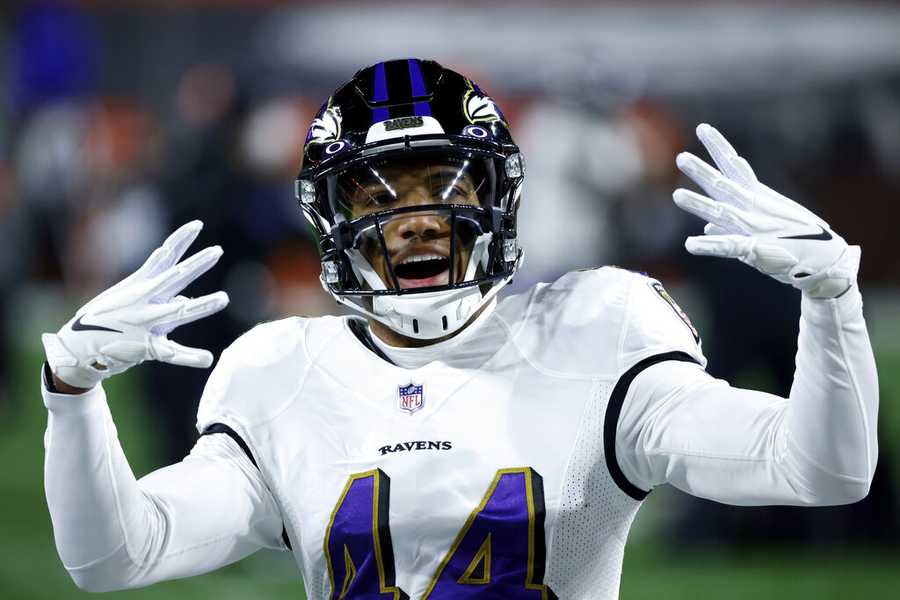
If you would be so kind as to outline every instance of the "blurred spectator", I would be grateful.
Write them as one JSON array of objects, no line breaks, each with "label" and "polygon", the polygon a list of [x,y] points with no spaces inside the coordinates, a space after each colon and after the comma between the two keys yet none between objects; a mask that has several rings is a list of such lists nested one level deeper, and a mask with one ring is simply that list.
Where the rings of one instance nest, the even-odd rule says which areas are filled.
[{"label": "blurred spectator", "polygon": [[621,106],[605,106],[602,111],[588,105],[574,106],[554,101],[538,100],[525,110],[517,124],[518,138],[528,163],[528,175],[519,226],[528,257],[517,285],[521,287],[538,280],[548,281],[569,270],[610,263],[621,264],[623,259],[638,259],[644,271],[652,267],[644,261],[669,251],[685,217],[670,201],[672,185],[677,179],[673,155],[683,147],[683,137],[673,118],[660,106],[644,100]]},{"label": "blurred spectator", "polygon": [[[191,219],[201,219],[206,224],[194,247],[221,244],[226,252],[215,268],[183,293],[193,297],[223,289],[228,292],[232,302],[226,311],[175,332],[178,342],[210,349],[216,357],[239,335],[260,321],[280,315],[276,303],[277,282],[268,262],[273,253],[302,235],[303,225],[290,182],[296,169],[306,131],[305,107],[289,99],[276,99],[253,106],[249,88],[239,85],[232,71],[223,65],[204,64],[187,70],[176,93],[181,135],[170,152],[163,196],[169,213],[170,229]],[[196,408],[209,371],[153,365],[147,370],[151,406],[160,410],[170,436],[165,449],[166,460],[180,460],[194,443]],[[318,260],[311,244],[291,245],[298,263]]]},{"label": "blurred spectator", "polygon": [[527,160],[528,176],[525,186],[519,224],[519,233],[528,256],[516,284],[521,287],[537,281],[547,281],[571,269],[590,267],[608,261],[619,240],[609,218],[611,196],[640,180],[646,170],[636,134],[628,125],[616,119],[598,115],[591,111],[563,105],[556,102],[539,100],[525,111],[518,122],[517,139]]}]

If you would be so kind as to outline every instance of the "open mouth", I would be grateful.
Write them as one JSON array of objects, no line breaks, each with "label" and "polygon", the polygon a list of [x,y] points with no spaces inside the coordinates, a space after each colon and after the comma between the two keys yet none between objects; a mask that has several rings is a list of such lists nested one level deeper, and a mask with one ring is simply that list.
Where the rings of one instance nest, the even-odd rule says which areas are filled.
[{"label": "open mouth", "polygon": [[407,256],[394,267],[394,272],[402,289],[445,285],[449,283],[450,258],[432,253]]}]

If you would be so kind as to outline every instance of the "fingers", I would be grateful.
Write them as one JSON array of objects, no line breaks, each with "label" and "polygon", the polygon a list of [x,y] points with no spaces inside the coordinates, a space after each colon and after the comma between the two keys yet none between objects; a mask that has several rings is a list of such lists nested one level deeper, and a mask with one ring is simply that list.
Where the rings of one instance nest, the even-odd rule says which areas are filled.
[{"label": "fingers", "polygon": [[147,348],[145,343],[139,341],[129,340],[119,340],[105,345],[100,348],[100,353],[105,357],[110,357],[118,361],[125,363],[136,364],[141,362],[147,358]]},{"label": "fingers", "polygon": [[703,189],[709,196],[715,196],[715,184],[724,178],[722,174],[717,170],[698,157],[688,152],[682,152],[677,155],[676,160],[677,167],[688,177]]},{"label": "fingers", "polygon": [[704,256],[713,256],[743,259],[747,257],[752,253],[754,241],[752,237],[732,234],[730,235],[708,235],[688,237],[685,242],[685,249],[692,254]]},{"label": "fingers", "polygon": [[760,242],[752,236],[735,235],[708,235],[688,237],[685,243],[685,248],[691,253],[697,255],[739,259],[764,273],[775,276],[785,272],[798,263],[798,258],[778,244]]},{"label": "fingers", "polygon": [[766,274],[775,275],[785,272],[798,263],[798,258],[784,247],[775,243],[760,242],[755,245],[753,257],[753,264],[757,269]]},{"label": "fingers", "polygon": [[704,123],[698,126],[696,130],[698,137],[706,148],[719,170],[715,169],[696,156],[686,152],[678,155],[676,163],[681,171],[695,182],[711,197],[749,211],[774,215],[801,223],[817,223],[828,229],[827,223],[806,208],[759,182],[748,162],[738,155],[729,142],[714,128]]},{"label": "fingers", "polygon": [[739,184],[729,179],[704,161],[691,153],[683,152],[676,157],[676,164],[682,172],[700,186],[708,195],[717,200],[731,204],[741,208],[750,208],[754,206],[755,197],[753,193],[749,191]]},{"label": "fingers", "polygon": [[151,338],[150,349],[151,357],[156,360],[176,365],[198,368],[207,368],[212,365],[213,357],[209,351],[201,349],[184,346],[162,336],[155,336]]},{"label": "fingers", "polygon": [[724,228],[713,223],[707,223],[704,227],[704,234],[709,235],[724,235],[729,234],[729,231]]},{"label": "fingers", "polygon": [[102,292],[90,302],[93,308],[101,310],[120,304],[122,299],[111,300],[127,289],[131,290],[126,295],[132,300],[139,298],[143,293],[142,288],[129,289],[136,284],[151,279],[176,263],[196,238],[203,226],[202,221],[194,220],[183,225],[170,235],[161,246],[155,249],[140,268],[113,286]]},{"label": "fingers", "polygon": [[198,368],[207,368],[213,363],[213,355],[208,351],[181,345],[162,336],[153,336],[150,341],[149,345],[138,341],[121,341],[113,342],[102,347],[99,351],[103,357],[126,364],[136,364],[148,359],[156,360],[172,364]]},{"label": "fingers", "polygon": [[146,278],[151,278],[166,270],[178,262],[199,234],[203,227],[202,220],[193,220],[176,229],[150,256],[138,271]]},{"label": "fingers", "polygon": [[690,190],[679,188],[673,194],[673,199],[676,205],[680,208],[730,232],[750,233],[753,229],[751,216],[738,208],[725,203],[716,201]]},{"label": "fingers", "polygon": [[159,315],[152,319],[148,323],[154,333],[165,334],[182,325],[205,318],[222,310],[229,304],[229,298],[226,292],[221,291],[193,299],[185,298],[180,298],[164,305],[155,305],[168,307],[168,310],[160,311]]},{"label": "fingers", "polygon": [[752,188],[756,181],[755,174],[747,161],[740,157],[734,148],[720,132],[708,124],[702,123],[696,127],[696,134],[709,153],[715,164],[723,174],[743,185]]},{"label": "fingers", "polygon": [[748,188],[753,189],[760,185],[755,173],[747,160],[740,156],[731,159],[730,164],[730,168],[728,172],[729,176]]},{"label": "fingers", "polygon": [[707,150],[717,166],[722,170],[726,169],[731,159],[738,156],[737,152],[718,130],[706,123],[701,123],[696,128],[696,132],[697,136]]},{"label": "fingers", "polygon": [[213,246],[204,249],[178,264],[171,267],[156,277],[145,294],[150,300],[167,301],[204,273],[214,266],[224,252],[220,246]]},{"label": "fingers", "polygon": [[223,309],[228,305],[228,295],[224,292],[217,292],[198,298],[181,298],[174,302],[145,306],[140,319],[145,325],[152,325],[149,343],[142,340],[120,340],[107,344],[100,348],[101,355],[126,363],[135,364],[150,359],[182,366],[205,368],[212,364],[212,355],[208,351],[197,348],[190,348],[167,339],[164,335],[179,326],[206,317]]},{"label": "fingers", "polygon": [[741,185],[729,179],[722,178],[714,184],[714,198],[727,203],[744,210],[754,210],[759,204],[756,196]]}]

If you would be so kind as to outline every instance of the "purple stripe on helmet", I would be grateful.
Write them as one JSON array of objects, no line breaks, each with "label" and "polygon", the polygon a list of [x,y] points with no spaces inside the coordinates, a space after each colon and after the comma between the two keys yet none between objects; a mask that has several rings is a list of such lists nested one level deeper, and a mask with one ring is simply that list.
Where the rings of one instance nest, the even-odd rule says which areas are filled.
[{"label": "purple stripe on helmet", "polygon": [[382,61],[375,66],[374,79],[374,91],[372,101],[375,102],[380,102],[388,99],[386,76],[385,69],[385,65]]},{"label": "purple stripe on helmet", "polygon": [[374,108],[372,112],[373,123],[378,123],[383,121],[390,119],[388,107]]},{"label": "purple stripe on helmet", "polygon": [[[411,88],[413,98],[427,96],[428,93],[418,60],[416,59],[408,59]],[[416,116],[431,116],[430,102],[416,102],[414,105],[414,112]]]},{"label": "purple stripe on helmet", "polygon": [[424,79],[419,65],[419,61],[415,59],[408,59],[412,96],[415,98],[428,95]]},{"label": "purple stripe on helmet", "polygon": [[[375,66],[374,81],[374,91],[372,101],[377,102],[386,101],[388,98],[387,84],[385,70],[385,65],[382,61]],[[389,110],[387,107],[373,108],[373,122],[380,122],[389,119]]]}]

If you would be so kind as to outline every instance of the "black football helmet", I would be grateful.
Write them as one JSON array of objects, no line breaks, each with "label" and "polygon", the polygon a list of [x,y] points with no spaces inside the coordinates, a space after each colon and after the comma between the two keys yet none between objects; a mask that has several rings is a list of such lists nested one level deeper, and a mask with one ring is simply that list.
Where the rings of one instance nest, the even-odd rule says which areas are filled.
[{"label": "black football helmet", "polygon": [[456,332],[511,279],[523,257],[516,238],[516,221],[525,162],[511,135],[505,117],[494,101],[469,79],[430,60],[406,59],[381,62],[361,70],[326,101],[312,122],[306,138],[302,168],[296,182],[296,194],[305,215],[317,233],[322,265],[321,283],[336,300],[406,336],[431,340]]}]

